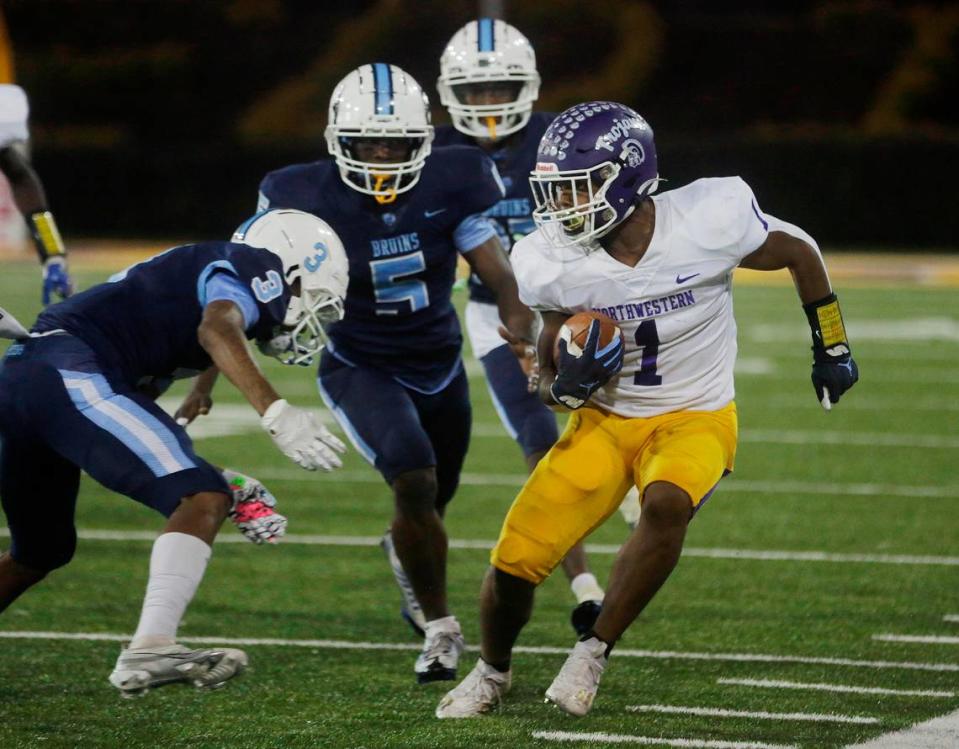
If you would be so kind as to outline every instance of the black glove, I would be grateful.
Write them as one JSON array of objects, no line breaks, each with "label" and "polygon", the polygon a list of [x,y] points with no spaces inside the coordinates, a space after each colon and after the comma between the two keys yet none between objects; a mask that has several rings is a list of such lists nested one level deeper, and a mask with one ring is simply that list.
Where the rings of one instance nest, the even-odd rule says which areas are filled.
[{"label": "black glove", "polygon": [[577,409],[583,405],[597,389],[603,386],[609,379],[620,371],[623,365],[624,351],[623,339],[621,333],[602,349],[598,347],[601,326],[599,320],[594,320],[591,324],[581,355],[577,357],[568,351],[566,341],[561,339],[559,345],[558,375],[550,387],[550,393],[556,402],[571,409]]},{"label": "black glove", "polygon": [[832,403],[838,403],[842,395],[857,382],[859,377],[858,368],[852,357],[836,295],[832,294],[822,299],[803,306],[812,332],[813,346],[812,382],[817,398],[825,410],[830,410]]}]

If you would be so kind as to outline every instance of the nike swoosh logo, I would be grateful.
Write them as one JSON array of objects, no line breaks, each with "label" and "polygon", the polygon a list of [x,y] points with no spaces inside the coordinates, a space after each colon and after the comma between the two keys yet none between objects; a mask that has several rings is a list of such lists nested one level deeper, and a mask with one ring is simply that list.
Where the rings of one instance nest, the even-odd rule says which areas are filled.
[{"label": "nike swoosh logo", "polygon": [[684,277],[677,275],[675,280],[676,284],[682,284],[700,275],[700,273],[697,273]]},{"label": "nike swoosh logo", "polygon": [[424,211],[424,217],[429,218],[433,217],[442,213],[448,209],[444,208],[440,209],[431,211]]}]

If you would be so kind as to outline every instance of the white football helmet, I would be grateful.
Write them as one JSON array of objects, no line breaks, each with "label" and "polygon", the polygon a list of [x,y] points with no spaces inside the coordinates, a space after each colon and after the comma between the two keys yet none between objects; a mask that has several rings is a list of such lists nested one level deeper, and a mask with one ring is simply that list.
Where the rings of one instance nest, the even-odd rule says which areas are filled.
[{"label": "white football helmet", "polygon": [[[313,356],[320,352],[328,340],[325,326],[342,319],[349,278],[349,264],[342,242],[330,226],[316,216],[298,210],[276,209],[257,214],[240,226],[233,235],[232,241],[268,250],[281,258],[285,283],[299,293],[291,296],[282,326],[271,341],[262,342],[261,348],[287,364],[309,364]],[[282,287],[277,288],[278,279],[267,278],[255,292],[262,302],[281,294]]]},{"label": "white football helmet", "polygon": [[[326,138],[328,149],[338,165],[341,176],[346,184],[362,193],[373,196],[381,204],[392,203],[398,194],[408,191],[417,183],[430,150],[434,132],[431,124],[428,98],[417,82],[399,67],[384,63],[374,63],[361,66],[351,72],[336,86],[330,101]],[[355,151],[356,139],[404,139],[409,143],[405,160],[391,164],[359,160]]]},{"label": "white football helmet", "polygon": [[[448,109],[454,128],[474,138],[495,140],[522,129],[529,120],[534,102],[538,98],[540,78],[536,68],[535,52],[527,38],[514,27],[501,20],[483,18],[470,22],[454,34],[443,53],[440,62],[441,72],[437,85],[441,103]],[[465,97],[470,85],[486,83],[516,84],[515,100],[498,104],[468,104]]]}]

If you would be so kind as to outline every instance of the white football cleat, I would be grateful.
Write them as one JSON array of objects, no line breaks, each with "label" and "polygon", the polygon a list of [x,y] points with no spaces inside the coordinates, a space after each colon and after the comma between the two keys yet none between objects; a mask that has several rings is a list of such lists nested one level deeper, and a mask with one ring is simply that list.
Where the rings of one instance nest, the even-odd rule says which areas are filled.
[{"label": "white football cleat", "polygon": [[216,648],[193,650],[178,644],[154,648],[126,649],[122,651],[109,678],[110,683],[119,690],[124,698],[145,694],[148,689],[179,682],[188,682],[199,688],[211,689],[220,687],[229,679],[243,672],[248,664],[248,657],[242,650],[228,648]]},{"label": "white football cleat", "polygon": [[465,644],[458,621],[452,615],[442,618],[426,622],[424,646],[413,667],[419,684],[455,679],[459,656],[465,651]]},{"label": "white football cleat", "polygon": [[442,719],[479,717],[491,711],[501,702],[502,696],[508,692],[511,686],[511,671],[500,672],[479,658],[476,665],[461,683],[442,698],[435,711],[435,717]]},{"label": "white football cleat", "polygon": [[387,530],[381,540],[380,545],[387,557],[396,582],[402,594],[403,604],[401,610],[401,616],[407,622],[417,635],[421,637],[425,636],[426,617],[416,597],[411,584],[396,553],[392,540],[391,530]]},{"label": "white football cleat", "polygon": [[575,716],[585,716],[590,710],[597,691],[600,680],[607,663],[605,652],[607,644],[594,637],[577,643],[553,682],[545,693],[547,701],[552,702],[566,712]]}]

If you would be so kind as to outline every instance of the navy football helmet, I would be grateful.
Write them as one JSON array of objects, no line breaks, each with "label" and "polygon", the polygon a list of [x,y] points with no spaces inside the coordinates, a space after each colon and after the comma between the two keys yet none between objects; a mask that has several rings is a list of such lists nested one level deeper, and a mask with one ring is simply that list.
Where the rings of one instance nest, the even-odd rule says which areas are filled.
[{"label": "navy football helmet", "polygon": [[538,226],[544,227],[555,241],[593,248],[595,241],[626,219],[641,200],[656,190],[659,180],[656,151],[652,129],[642,116],[627,106],[613,102],[593,101],[572,106],[556,117],[540,141],[535,169],[531,172],[530,181],[536,205],[533,216]]}]

